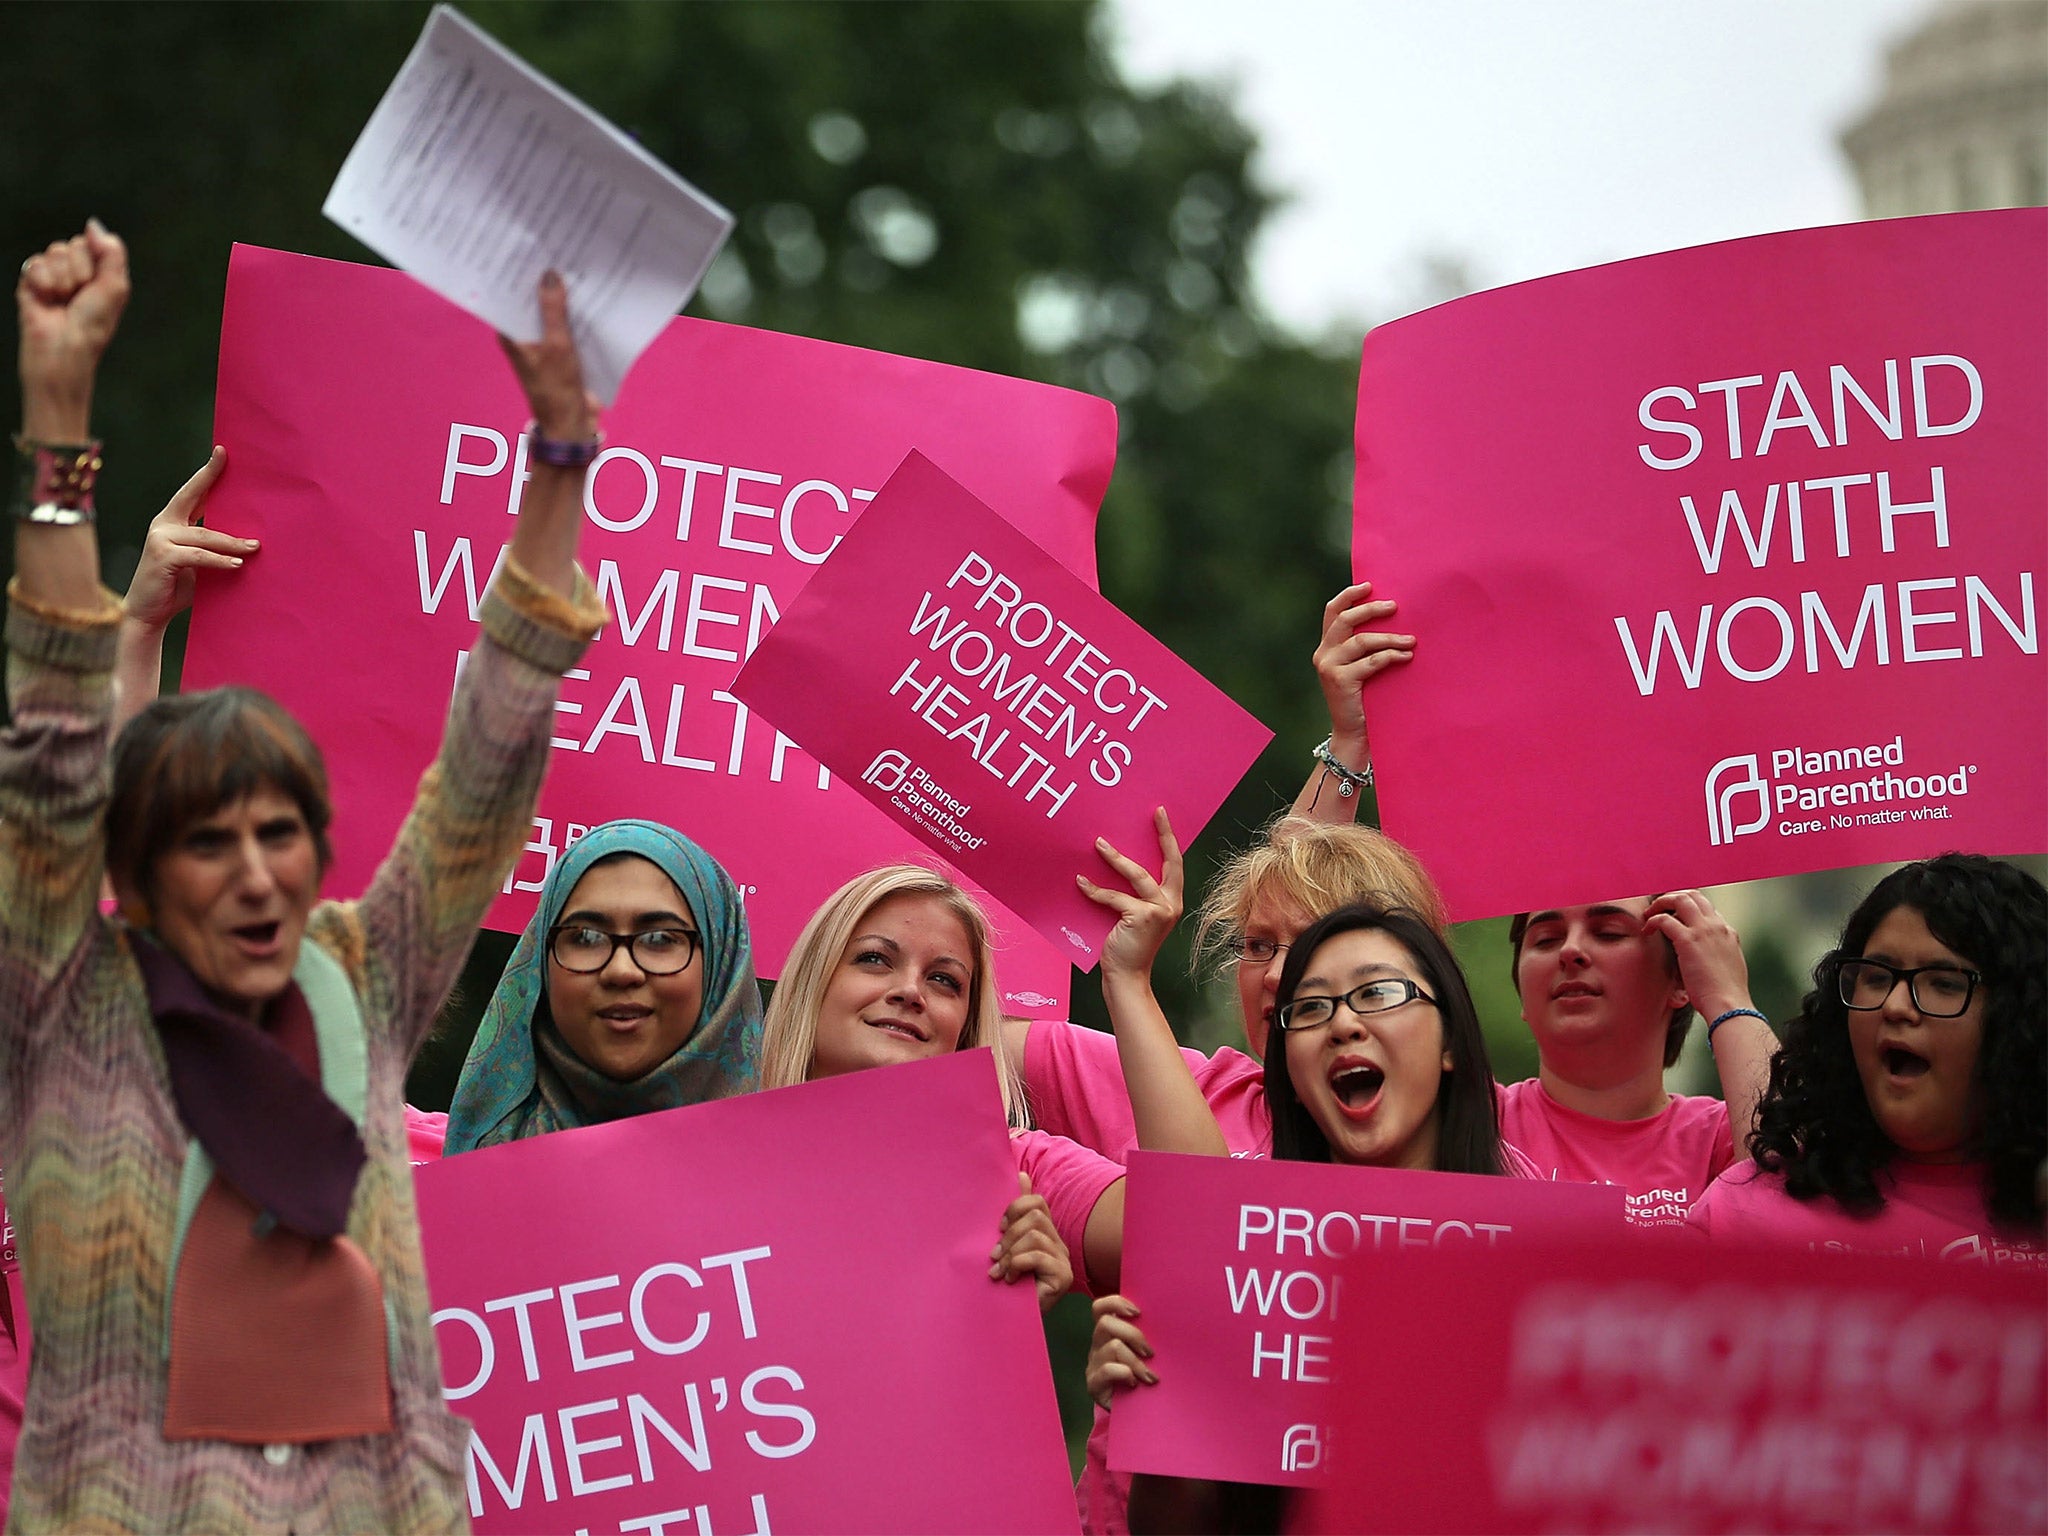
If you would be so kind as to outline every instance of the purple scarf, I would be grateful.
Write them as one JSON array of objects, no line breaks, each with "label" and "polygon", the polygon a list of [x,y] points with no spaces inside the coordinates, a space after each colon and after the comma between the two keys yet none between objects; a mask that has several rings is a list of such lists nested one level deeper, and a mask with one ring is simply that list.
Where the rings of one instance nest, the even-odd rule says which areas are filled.
[{"label": "purple scarf", "polygon": [[[355,1186],[367,1156],[358,1127],[269,1032],[220,1009],[180,959],[148,936],[131,930],[132,947],[167,1061],[173,1097],[182,1123],[203,1147],[220,1175],[263,1213],[258,1224],[275,1223],[314,1239],[344,1233]],[[304,995],[294,981],[270,1007],[273,1022],[294,1009],[311,1017]]]}]

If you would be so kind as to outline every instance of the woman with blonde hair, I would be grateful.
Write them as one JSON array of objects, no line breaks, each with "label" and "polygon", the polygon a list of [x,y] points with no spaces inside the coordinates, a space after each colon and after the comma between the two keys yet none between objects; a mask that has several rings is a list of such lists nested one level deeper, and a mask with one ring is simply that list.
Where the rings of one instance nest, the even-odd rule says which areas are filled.
[{"label": "woman with blonde hair", "polygon": [[[998,1044],[1002,1025],[990,925],[978,902],[955,882],[925,867],[888,865],[855,877],[822,904],[797,939],[767,1009],[762,1050],[762,1087],[771,1088]],[[1123,1196],[1122,1167],[1068,1140],[1029,1129],[1023,1090],[1014,1066],[997,1050],[995,1061],[1024,1192],[1005,1214],[1003,1244],[992,1257],[993,1270],[1034,1273],[1045,1306],[1066,1289],[1069,1253],[1078,1257],[1083,1287],[1096,1294],[1115,1289],[1120,1273]]]}]

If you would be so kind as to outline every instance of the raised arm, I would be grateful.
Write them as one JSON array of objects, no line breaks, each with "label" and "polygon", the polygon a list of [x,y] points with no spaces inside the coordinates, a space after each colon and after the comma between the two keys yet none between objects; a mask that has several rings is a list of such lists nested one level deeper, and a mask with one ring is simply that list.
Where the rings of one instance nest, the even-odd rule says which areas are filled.
[{"label": "raised arm", "polygon": [[41,1013],[31,1002],[37,990],[59,972],[94,914],[104,856],[105,756],[117,605],[100,584],[91,494],[100,454],[91,439],[91,405],[98,363],[116,328],[129,291],[125,248],[96,222],[81,236],[54,244],[23,263],[17,285],[23,424],[13,452],[16,573],[7,620],[9,702],[14,716],[0,744],[0,1029],[24,1028]]},{"label": "raised arm", "polygon": [[574,558],[583,515],[580,487],[596,448],[597,402],[585,391],[568,321],[568,295],[552,272],[538,291],[544,333],[538,344],[503,343],[534,418],[533,474],[522,499],[507,558],[485,601],[482,634],[461,671],[438,756],[426,773],[399,840],[360,903],[361,943],[389,972],[402,1047],[409,1053],[423,1036],[500,884],[524,845],[548,752],[559,675],[574,665],[606,616]]},{"label": "raised arm", "polygon": [[1157,880],[1141,865],[1098,838],[1099,857],[1131,887],[1128,892],[1105,887],[1077,875],[1078,887],[1092,900],[1118,914],[1118,920],[1104,944],[1101,964],[1103,993],[1113,1026],[1140,1147],[1145,1150],[1228,1156],[1228,1146],[1157,1001],[1151,982],[1158,951],[1183,911],[1183,860],[1164,807],[1154,812],[1163,870]]},{"label": "raised arm", "polygon": [[1703,891],[1687,890],[1662,894],[1652,904],[1645,921],[1673,943],[1687,997],[1709,1030],[1709,1043],[1718,1072],[1738,1158],[1747,1156],[1748,1137],[1753,1129],[1778,1039],[1763,1016],[1754,1009],[1739,935]]},{"label": "raised arm", "polygon": [[538,295],[544,329],[540,342],[529,344],[499,338],[526,395],[534,421],[534,440],[528,457],[532,475],[523,495],[510,548],[511,557],[539,583],[566,598],[577,592],[576,554],[582,519],[582,484],[598,438],[599,402],[585,388],[568,320],[568,296],[560,276],[552,270],[543,276]]},{"label": "raised arm", "polygon": [[52,244],[23,263],[16,287],[23,416],[16,467],[30,476],[25,505],[17,509],[15,548],[17,594],[33,606],[75,614],[97,613],[104,606],[90,488],[100,457],[91,437],[91,407],[99,361],[114,334],[131,290],[124,243],[93,219],[81,235]]},{"label": "raised arm", "polygon": [[1371,762],[1361,689],[1371,678],[1412,658],[1416,636],[1371,628],[1391,618],[1397,606],[1390,600],[1372,600],[1372,583],[1363,581],[1343,589],[1325,606],[1322,632],[1312,659],[1329,712],[1331,731],[1327,745],[1292,807],[1293,814],[1332,825],[1354,822],[1360,805],[1356,775],[1370,783]]}]

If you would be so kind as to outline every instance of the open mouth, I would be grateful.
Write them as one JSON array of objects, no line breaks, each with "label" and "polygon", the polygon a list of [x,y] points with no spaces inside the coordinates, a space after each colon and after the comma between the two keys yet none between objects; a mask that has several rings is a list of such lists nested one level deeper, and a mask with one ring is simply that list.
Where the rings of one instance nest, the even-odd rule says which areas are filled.
[{"label": "open mouth", "polygon": [[1332,1074],[1330,1081],[1332,1089],[1341,1104],[1347,1109],[1358,1110],[1366,1108],[1377,1098],[1384,1084],[1384,1073],[1382,1069],[1367,1062],[1343,1067]]},{"label": "open mouth", "polygon": [[1900,1078],[1916,1078],[1926,1075],[1932,1068],[1928,1059],[1905,1047],[1897,1045],[1886,1045],[1881,1052],[1881,1059],[1888,1074]]},{"label": "open mouth", "polygon": [[246,948],[258,952],[267,952],[276,946],[281,930],[281,922],[272,921],[238,926],[231,930],[236,939]]},{"label": "open mouth", "polygon": [[1599,995],[1597,989],[1586,983],[1572,982],[1561,984],[1554,989],[1552,995],[1554,999],[1563,999],[1593,997]]}]

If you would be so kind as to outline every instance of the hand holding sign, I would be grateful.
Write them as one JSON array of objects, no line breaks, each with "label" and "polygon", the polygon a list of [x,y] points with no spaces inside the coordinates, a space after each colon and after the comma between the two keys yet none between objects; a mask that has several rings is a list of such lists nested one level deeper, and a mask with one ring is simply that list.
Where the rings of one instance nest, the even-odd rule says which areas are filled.
[{"label": "hand holding sign", "polygon": [[1367,725],[1361,694],[1362,687],[1375,676],[1412,659],[1417,636],[1379,628],[1395,614],[1396,602],[1373,597],[1374,583],[1365,580],[1344,588],[1325,606],[1320,639],[1312,659],[1331,718],[1331,751],[1347,764],[1361,767],[1368,760]]},{"label": "hand holding sign", "polygon": [[1156,880],[1140,863],[1120,853],[1105,837],[1095,840],[1099,857],[1132,887],[1129,893],[1099,886],[1084,875],[1076,875],[1077,886],[1089,899],[1117,914],[1116,923],[1103,943],[1102,962],[1105,979],[1114,974],[1149,974],[1159,951],[1182,915],[1184,898],[1184,861],[1164,806],[1154,811],[1163,871]]},{"label": "hand holding sign", "polygon": [[1054,1225],[1050,1208],[1044,1196],[1033,1192],[1029,1173],[1020,1170],[1017,1175],[1020,1193],[1003,1212],[1001,1239],[991,1255],[990,1277],[1010,1284],[1027,1275],[1034,1281],[1041,1311],[1048,1311],[1071,1287],[1073,1275],[1071,1258]]},{"label": "hand holding sign", "polygon": [[1085,1372],[1086,1387],[1092,1400],[1106,1410],[1112,1407],[1116,1392],[1140,1385],[1156,1385],[1159,1379],[1149,1363],[1154,1353],[1137,1323],[1141,1310],[1125,1296],[1112,1294],[1095,1299],[1092,1310],[1094,1323]]}]

